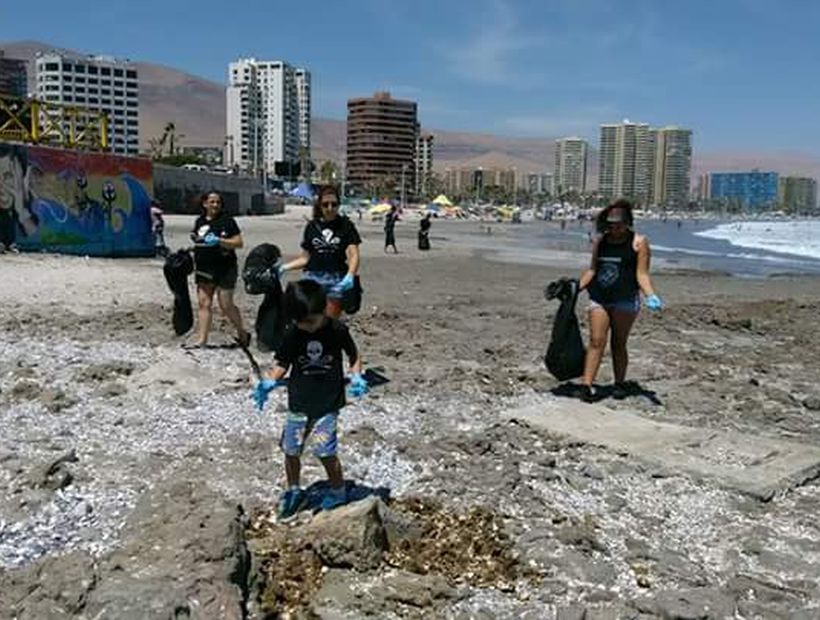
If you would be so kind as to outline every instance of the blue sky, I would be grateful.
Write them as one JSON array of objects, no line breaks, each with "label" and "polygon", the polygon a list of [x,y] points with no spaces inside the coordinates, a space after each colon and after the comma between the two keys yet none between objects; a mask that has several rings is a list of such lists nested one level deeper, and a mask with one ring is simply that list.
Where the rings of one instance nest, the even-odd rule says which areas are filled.
[{"label": "blue sky", "polygon": [[578,134],[597,142],[598,124],[627,118],[657,125],[678,124],[694,129],[696,148],[820,152],[820,81],[818,77],[820,4],[809,0],[689,0],[683,3],[664,0],[605,1],[601,0],[342,0],[318,2],[245,0],[240,2],[132,0],[82,1],[38,0],[36,11],[21,2],[4,1],[0,7],[0,41],[35,39],[88,52],[104,53],[172,66],[208,78],[224,82],[228,62],[240,56],[283,59],[313,70],[314,116],[345,118],[345,99],[388,88],[395,96],[418,100],[421,123],[426,127],[535,137]]}]

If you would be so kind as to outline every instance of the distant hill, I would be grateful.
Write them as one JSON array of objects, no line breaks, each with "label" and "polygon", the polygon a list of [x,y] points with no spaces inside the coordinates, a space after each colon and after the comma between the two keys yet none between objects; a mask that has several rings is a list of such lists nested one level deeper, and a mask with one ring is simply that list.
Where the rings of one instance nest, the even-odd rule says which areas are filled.
[{"label": "distant hill", "polygon": [[[197,77],[168,67],[147,63],[135,62],[139,77],[140,109],[140,147],[147,149],[149,140],[160,136],[167,122],[173,122],[182,144],[201,146],[217,146],[223,144],[225,136],[225,85]],[[29,60],[29,91],[34,92],[34,73],[33,60],[37,52],[60,49],[40,42],[30,41],[0,43],[0,48],[10,57]],[[82,52],[61,49],[69,53],[78,54]]]},{"label": "distant hill", "polygon": [[[136,61],[140,84],[140,148],[147,148],[149,139],[160,136],[167,122],[173,122],[183,145],[222,146],[225,135],[225,86],[169,67]],[[424,128],[434,134],[434,166],[439,172],[448,167],[516,168],[520,172],[547,172],[553,169],[554,138],[522,138]],[[798,174],[820,178],[820,156],[801,153],[769,152],[696,152],[693,164],[693,176],[706,171],[748,170],[754,168],[774,170],[783,174]],[[313,158],[317,163],[329,159],[339,163],[344,159],[346,123],[342,120],[314,118],[312,124],[312,144]],[[9,56],[31,61],[37,52],[56,48],[47,44],[35,41],[0,43],[0,48]],[[597,180],[597,153],[593,148],[588,175],[593,185]],[[29,89],[33,90],[33,69],[29,68]]]}]

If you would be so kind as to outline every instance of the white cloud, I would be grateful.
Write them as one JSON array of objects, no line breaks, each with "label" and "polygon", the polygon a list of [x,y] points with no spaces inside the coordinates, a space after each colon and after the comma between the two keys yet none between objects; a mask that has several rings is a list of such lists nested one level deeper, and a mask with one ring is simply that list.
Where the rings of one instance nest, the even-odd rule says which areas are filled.
[{"label": "white cloud", "polygon": [[523,78],[515,69],[516,54],[522,51],[537,48],[543,44],[544,39],[523,34],[511,4],[505,0],[493,0],[488,6],[489,10],[480,27],[471,37],[458,40],[446,52],[450,70],[458,76],[467,81],[494,85],[511,85],[522,82]]}]

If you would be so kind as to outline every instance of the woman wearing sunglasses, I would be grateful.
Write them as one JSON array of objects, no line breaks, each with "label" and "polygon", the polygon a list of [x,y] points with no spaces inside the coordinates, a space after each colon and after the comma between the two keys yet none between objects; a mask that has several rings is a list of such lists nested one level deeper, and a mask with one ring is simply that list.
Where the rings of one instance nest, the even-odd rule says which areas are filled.
[{"label": "woman wearing sunglasses", "polygon": [[331,185],[325,185],[320,188],[314,204],[313,216],[304,229],[300,256],[280,267],[280,275],[289,270],[304,269],[303,277],[318,282],[323,288],[327,297],[327,315],[336,319],[342,314],[342,298],[353,289],[359,268],[361,239],[355,226],[346,216],[339,214],[340,198],[337,188]]},{"label": "woman wearing sunglasses", "polygon": [[590,335],[586,354],[582,388],[582,399],[589,401],[595,400],[592,389],[608,339],[610,340],[615,382],[612,395],[618,399],[626,397],[629,392],[625,380],[628,363],[627,341],[633,324],[640,310],[642,292],[646,307],[654,311],[662,309],[662,302],[654,291],[649,274],[650,246],[647,238],[633,231],[632,204],[622,198],[602,210],[596,221],[597,229],[601,235],[593,244],[591,267],[581,276],[580,289],[588,289],[590,301],[589,312]]}]

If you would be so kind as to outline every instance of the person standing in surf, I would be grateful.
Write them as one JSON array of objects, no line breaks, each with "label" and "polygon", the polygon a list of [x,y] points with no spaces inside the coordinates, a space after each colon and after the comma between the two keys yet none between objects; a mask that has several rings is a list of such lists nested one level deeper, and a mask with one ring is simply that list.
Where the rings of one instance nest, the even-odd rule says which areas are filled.
[{"label": "person standing in surf", "polygon": [[339,213],[340,197],[337,188],[332,185],[325,185],[319,189],[313,208],[313,218],[306,224],[303,234],[300,256],[279,267],[280,276],[289,270],[304,269],[303,278],[315,281],[321,285],[327,297],[327,315],[337,319],[343,311],[342,301],[346,294],[353,290],[360,265],[360,249],[361,239],[355,226],[349,218]]},{"label": "person standing in surf", "polygon": [[234,218],[224,212],[222,197],[218,192],[207,192],[201,199],[202,213],[195,222],[191,237],[194,242],[195,279],[197,287],[198,311],[198,328],[196,342],[189,348],[198,348],[206,345],[210,334],[213,312],[213,298],[216,293],[220,309],[236,329],[238,340],[246,347],[250,342],[251,336],[244,328],[240,312],[232,299],[238,275],[236,250],[243,248],[243,239],[239,228]]},{"label": "person standing in surf", "polygon": [[632,327],[641,307],[641,292],[648,309],[655,311],[662,309],[662,301],[654,291],[649,273],[651,251],[648,238],[633,231],[634,221],[631,202],[621,199],[604,208],[595,221],[600,235],[593,243],[591,267],[581,275],[580,289],[589,291],[589,338],[582,382],[582,399],[589,401],[595,400],[592,388],[609,338],[615,382],[612,395],[620,400],[629,394],[625,381],[628,363],[627,341]]}]

